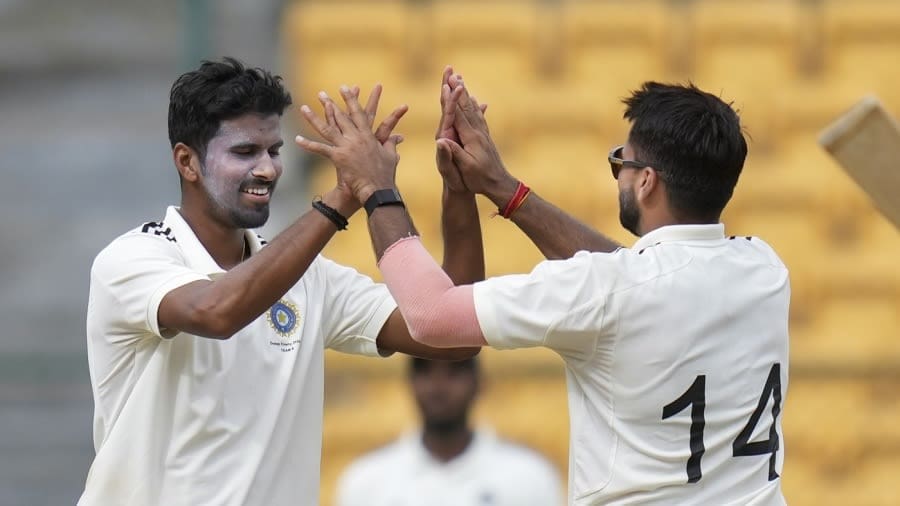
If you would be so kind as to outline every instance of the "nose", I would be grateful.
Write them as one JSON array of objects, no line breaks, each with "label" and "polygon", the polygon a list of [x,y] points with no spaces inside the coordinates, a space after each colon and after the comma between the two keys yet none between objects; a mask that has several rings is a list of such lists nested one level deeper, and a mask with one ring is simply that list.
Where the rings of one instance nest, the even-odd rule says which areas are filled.
[{"label": "nose", "polygon": [[270,154],[266,153],[262,157],[257,165],[253,168],[252,173],[253,176],[267,181],[274,181],[278,176],[278,169],[276,160],[274,160]]}]

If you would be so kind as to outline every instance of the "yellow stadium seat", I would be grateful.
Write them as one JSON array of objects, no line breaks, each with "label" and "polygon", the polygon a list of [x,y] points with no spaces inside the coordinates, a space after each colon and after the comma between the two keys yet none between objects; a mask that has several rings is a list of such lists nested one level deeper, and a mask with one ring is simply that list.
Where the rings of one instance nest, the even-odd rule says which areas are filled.
[{"label": "yellow stadium seat", "polygon": [[598,137],[590,130],[551,128],[523,138],[521,145],[507,160],[508,169],[546,199],[584,220],[589,222],[599,215],[618,211],[618,190],[616,182],[612,177],[607,159],[607,155],[611,145],[618,141],[609,136],[606,140]]},{"label": "yellow stadium seat", "polygon": [[597,91],[599,95],[623,96],[645,81],[665,81],[671,78],[667,62],[670,32],[666,26],[671,13],[663,1],[653,0],[641,0],[625,2],[597,2],[569,0],[561,2],[562,47],[565,79],[569,87],[583,87]]},{"label": "yellow stadium seat", "polygon": [[900,67],[897,63],[900,52],[900,3],[894,1],[868,0],[849,2],[838,0],[826,0],[823,7],[824,29],[824,49],[826,78],[830,81],[843,83],[856,89],[859,94],[874,92],[883,97],[896,111],[900,109]]},{"label": "yellow stadium seat", "polygon": [[[322,504],[331,504],[337,479],[348,464],[358,456],[390,442],[401,434],[419,428],[418,417],[406,375],[406,357],[397,356],[387,360],[358,359],[339,354],[328,354],[325,403],[326,407],[323,428]],[[483,372],[482,390],[472,417],[475,425],[491,427],[504,438],[532,446],[550,458],[565,476],[567,459],[568,423],[565,378],[561,359],[546,350],[522,350],[503,352],[487,349],[480,354]],[[381,375],[375,367],[361,366],[363,361],[377,364],[387,372]],[[349,367],[339,366],[340,361],[353,365]]]},{"label": "yellow stadium seat", "polygon": [[693,78],[701,88],[733,101],[742,114],[742,118],[751,135],[763,146],[771,141],[772,126],[773,92],[796,77],[796,33],[803,27],[798,3],[778,0],[763,0],[750,3],[731,0],[701,0],[694,3],[691,30],[693,37]]},{"label": "yellow stadium seat", "polygon": [[783,423],[786,458],[782,477],[785,496],[790,504],[836,506],[851,504],[894,505],[900,501],[900,488],[894,485],[897,469],[897,449],[900,442],[896,421],[900,413],[900,397],[894,380],[866,376],[866,369],[842,367],[841,361],[818,371],[813,367],[804,367],[802,373],[797,365],[803,357],[793,352],[792,378],[783,412]]},{"label": "yellow stadium seat", "polygon": [[[775,142],[770,162],[762,165],[776,169],[787,177],[781,190],[784,195],[797,200],[804,205],[812,203],[827,213],[833,210],[845,208],[852,203],[847,199],[859,200],[852,193],[857,191],[837,164],[819,144],[818,140],[822,131],[838,117],[860,99],[854,91],[838,83],[800,81],[789,84],[776,91],[774,96]],[[835,202],[840,202],[841,206],[835,206]]]},{"label": "yellow stadium seat", "polygon": [[855,292],[831,293],[811,310],[812,320],[809,328],[793,335],[792,354],[805,360],[826,363],[838,363],[851,366],[862,367],[868,364],[891,364],[900,359],[900,342],[895,338],[900,324],[897,314],[900,309],[900,298],[888,292],[881,294],[871,294]]},{"label": "yellow stadium seat", "polygon": [[511,0],[485,2],[471,1],[439,1],[434,3],[431,10],[430,33],[433,50],[431,54],[431,68],[437,68],[450,63],[478,93],[479,98],[489,102],[499,101],[510,87],[527,85],[536,79],[538,34],[542,27],[540,12],[536,3]]},{"label": "yellow stadium seat", "polygon": [[307,1],[292,3],[286,11],[284,21],[285,43],[290,74],[290,84],[300,91],[299,96],[307,103],[316,103],[315,94],[321,89],[337,96],[337,89],[341,84],[370,86],[376,82],[402,80],[409,67],[408,51],[411,24],[410,12],[403,1],[368,2],[345,2]]},{"label": "yellow stadium seat", "polygon": [[693,6],[694,61],[695,75],[704,81],[738,84],[748,88],[753,85],[763,85],[765,90],[771,90],[794,77],[795,31],[803,25],[796,3],[777,0],[767,0],[755,1],[751,4],[733,0],[698,0]]},{"label": "yellow stadium seat", "polygon": [[[726,209],[726,213],[740,213],[747,209],[762,207],[771,207],[788,210],[811,207],[817,200],[817,188],[815,174],[811,172],[813,162],[825,156],[812,139],[802,137],[794,149],[756,155],[751,143],[750,153],[746,161],[732,199]],[[809,160],[801,158],[809,155]]]}]

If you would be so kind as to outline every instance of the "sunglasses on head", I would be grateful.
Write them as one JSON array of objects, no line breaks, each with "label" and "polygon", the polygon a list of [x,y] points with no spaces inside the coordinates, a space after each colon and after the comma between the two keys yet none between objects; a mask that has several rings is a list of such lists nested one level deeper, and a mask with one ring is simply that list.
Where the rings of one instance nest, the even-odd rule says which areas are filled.
[{"label": "sunglasses on head", "polygon": [[626,160],[622,158],[624,146],[620,145],[612,148],[609,153],[608,158],[614,179],[618,179],[619,173],[623,167],[627,167],[639,169],[645,168],[650,166],[650,164],[634,160]]}]

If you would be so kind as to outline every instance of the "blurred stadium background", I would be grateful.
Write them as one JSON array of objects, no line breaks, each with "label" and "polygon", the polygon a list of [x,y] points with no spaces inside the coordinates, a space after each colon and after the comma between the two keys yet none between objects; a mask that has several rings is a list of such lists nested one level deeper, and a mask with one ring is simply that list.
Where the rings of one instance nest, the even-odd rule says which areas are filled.
[{"label": "blurred stadium background", "polygon": [[[508,168],[542,195],[628,245],[634,240],[618,226],[616,190],[605,159],[609,147],[623,141],[627,131],[619,99],[645,80],[692,81],[736,103],[752,140],[748,162],[724,221],[730,234],[760,236],[774,246],[793,273],[791,381],[783,415],[787,458],[782,482],[790,505],[895,505],[900,499],[900,234],[816,143],[817,132],[865,94],[876,93],[896,117],[900,113],[900,4],[897,0],[555,0],[315,1],[183,0],[61,3],[48,0],[0,0],[0,149],[6,184],[0,186],[0,316],[0,504],[71,504],[78,495],[91,458],[90,421],[92,407],[84,347],[84,314],[88,271],[92,256],[117,234],[161,213],[164,205],[176,202],[177,184],[169,159],[165,118],[169,86],[176,75],[202,58],[230,54],[283,72],[299,103],[317,104],[317,90],[335,91],[340,84],[385,85],[383,109],[407,102],[412,108],[400,128],[408,139],[401,147],[400,186],[431,253],[440,256],[440,181],[432,161],[439,79],[442,66],[451,62],[480,101],[489,103],[488,118]],[[349,460],[415,426],[415,414],[404,382],[405,361],[397,357],[382,361],[328,354],[322,504],[330,504],[336,478]],[[483,352],[488,382],[477,418],[507,436],[543,451],[566,473],[568,422],[562,362],[542,350],[503,352]],[[487,217],[495,209],[481,201],[488,275],[529,271],[541,256],[512,224]],[[268,236],[305,208],[310,196],[333,185],[333,170],[295,152]],[[377,276],[362,215],[327,246],[325,255]]]}]

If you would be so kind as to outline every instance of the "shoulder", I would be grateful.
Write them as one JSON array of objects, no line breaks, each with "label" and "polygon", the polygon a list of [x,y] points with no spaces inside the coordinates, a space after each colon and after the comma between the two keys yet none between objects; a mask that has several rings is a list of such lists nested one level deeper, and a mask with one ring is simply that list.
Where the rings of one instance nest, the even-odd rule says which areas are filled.
[{"label": "shoulder", "polygon": [[399,465],[410,455],[408,438],[402,438],[361,456],[349,464],[339,479],[339,488],[344,489],[356,488],[371,482],[379,482],[387,474],[393,474],[397,471]]},{"label": "shoulder", "polygon": [[786,269],[785,265],[772,247],[766,241],[759,237],[755,236],[728,236],[730,245],[738,252],[749,257],[756,257],[761,262],[780,268]]},{"label": "shoulder", "polygon": [[182,254],[172,229],[161,222],[147,222],[117,237],[99,252],[95,258],[91,270],[92,276],[102,275],[112,269],[121,268],[147,258],[170,258],[174,260],[182,261]]},{"label": "shoulder", "polygon": [[580,251],[570,258],[566,259],[541,261],[530,273],[492,277],[475,284],[476,299],[486,293],[507,294],[519,301],[517,294],[527,294],[537,296],[558,294],[566,298],[584,298],[593,299],[612,289],[621,278],[621,273],[627,269],[629,250],[623,248],[611,253],[603,253]]}]

